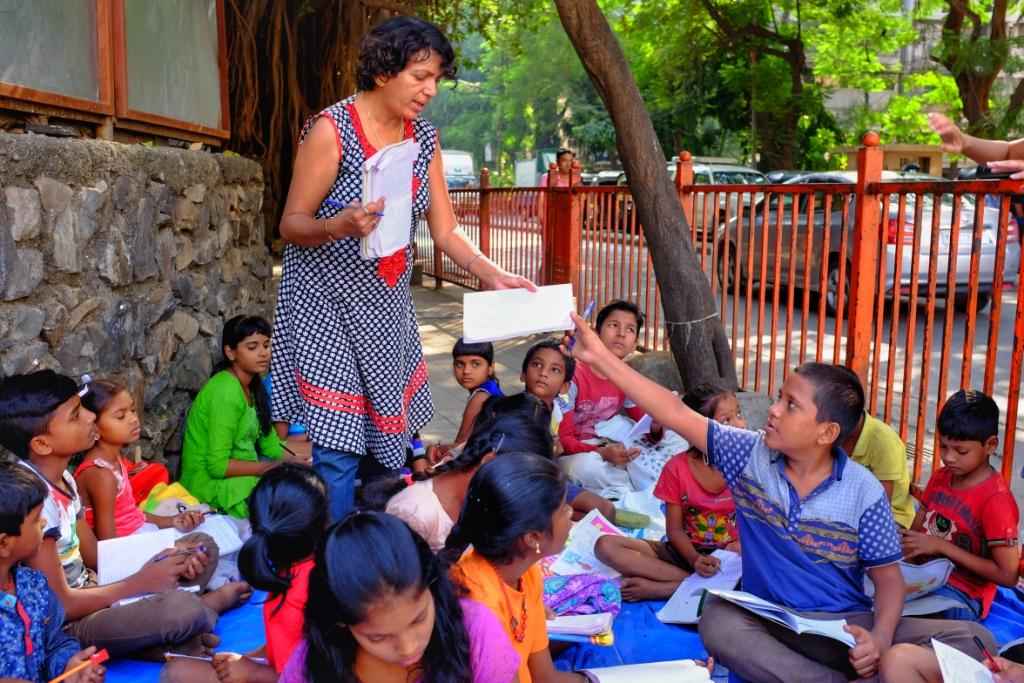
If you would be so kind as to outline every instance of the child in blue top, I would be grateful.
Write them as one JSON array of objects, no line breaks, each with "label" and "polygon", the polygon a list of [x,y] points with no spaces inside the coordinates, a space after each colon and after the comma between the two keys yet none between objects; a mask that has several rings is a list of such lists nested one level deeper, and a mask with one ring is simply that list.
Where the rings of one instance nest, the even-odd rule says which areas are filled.
[{"label": "child in blue top", "polygon": [[489,396],[504,396],[494,371],[494,348],[490,342],[478,343],[465,343],[461,337],[453,348],[453,372],[457,383],[470,393],[459,430],[454,442],[456,445],[465,443],[472,431],[478,414]]},{"label": "child in blue top", "polygon": [[[884,488],[867,469],[849,459],[838,445],[857,423],[865,407],[862,386],[840,368],[816,363],[803,364],[787,377],[771,410],[763,433],[718,424],[679,402],[668,390],[643,377],[613,355],[580,317],[573,317],[577,328],[574,355],[607,377],[664,427],[675,430],[722,472],[735,501],[738,525],[743,544],[743,590],[813,618],[846,619],[845,631],[853,637],[854,646],[820,636],[801,636],[720,599],[708,599],[701,617],[700,630],[707,651],[742,679],[759,683],[836,683],[877,676],[880,657],[896,642],[928,643],[935,637],[980,660],[983,655],[971,639],[976,635],[991,647],[992,635],[975,623],[902,618],[905,585],[897,563],[902,558],[900,538]],[[874,603],[862,589],[865,574],[875,583]]]},{"label": "child in blue top", "polygon": [[[42,508],[48,494],[46,485],[26,469],[12,463],[0,462],[0,555],[0,633],[4,634],[0,646],[0,678],[36,682],[48,681],[77,666],[95,653],[95,647],[80,651],[79,642],[63,631],[64,610],[54,592],[49,588],[45,575],[20,563],[36,554],[42,542],[44,522]],[[95,683],[103,680],[104,672],[101,666],[89,666],[65,680],[71,683]]]}]

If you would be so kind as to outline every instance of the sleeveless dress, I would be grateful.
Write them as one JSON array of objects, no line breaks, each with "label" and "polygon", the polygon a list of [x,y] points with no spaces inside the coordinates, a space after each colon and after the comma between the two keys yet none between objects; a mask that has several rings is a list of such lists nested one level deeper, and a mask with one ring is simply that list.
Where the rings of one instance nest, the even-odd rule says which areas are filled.
[{"label": "sleeveless dress", "polygon": [[[418,218],[424,215],[429,205],[428,168],[437,147],[437,131],[431,123],[419,118],[406,122],[405,138],[413,138],[421,147],[413,168],[410,246],[387,258],[366,260],[360,256],[360,239],[345,237],[316,247],[286,246],[274,324],[271,370],[273,378],[272,413],[274,421],[302,422],[316,446],[359,454],[371,454],[384,466],[397,470],[405,461],[407,447],[413,434],[432,418],[433,406],[411,292],[412,240]],[[365,137],[352,96],[335,104],[311,118],[302,130],[303,139],[317,119],[325,116],[334,123],[341,159],[338,175],[315,215],[316,219],[333,217],[354,200],[361,200],[363,162],[376,152]]]},{"label": "sleeveless dress", "polygon": [[[121,537],[131,535],[146,523],[145,514],[137,507],[132,486],[124,461],[119,458],[118,465],[113,465],[99,457],[84,460],[73,473],[76,479],[84,472],[93,467],[107,470],[113,475],[117,483],[116,496],[114,506],[114,519],[116,536]],[[95,529],[95,522],[93,508],[91,504],[84,509],[87,524]]]}]

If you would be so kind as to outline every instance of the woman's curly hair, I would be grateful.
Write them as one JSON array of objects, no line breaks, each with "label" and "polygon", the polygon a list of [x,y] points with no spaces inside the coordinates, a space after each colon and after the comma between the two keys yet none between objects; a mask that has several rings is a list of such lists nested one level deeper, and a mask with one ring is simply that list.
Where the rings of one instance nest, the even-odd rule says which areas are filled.
[{"label": "woman's curly hair", "polygon": [[415,17],[402,16],[391,19],[372,29],[363,39],[357,65],[357,86],[362,91],[370,91],[377,87],[376,79],[381,76],[395,76],[407,67],[410,61],[426,59],[431,50],[440,55],[443,78],[454,79],[456,75],[455,54],[449,41],[434,24]]}]

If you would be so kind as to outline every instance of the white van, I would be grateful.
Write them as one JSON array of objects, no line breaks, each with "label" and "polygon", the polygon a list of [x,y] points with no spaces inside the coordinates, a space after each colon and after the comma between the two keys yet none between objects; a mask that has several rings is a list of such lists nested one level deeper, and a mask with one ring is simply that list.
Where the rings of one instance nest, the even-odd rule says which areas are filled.
[{"label": "white van", "polygon": [[456,189],[476,186],[477,180],[472,153],[466,151],[443,149],[442,154],[443,170],[449,189]]}]

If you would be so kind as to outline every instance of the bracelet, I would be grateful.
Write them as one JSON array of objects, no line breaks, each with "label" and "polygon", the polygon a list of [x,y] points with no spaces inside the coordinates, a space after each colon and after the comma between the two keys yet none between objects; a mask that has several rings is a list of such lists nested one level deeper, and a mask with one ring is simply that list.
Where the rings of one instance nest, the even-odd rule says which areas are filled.
[{"label": "bracelet", "polygon": [[582,676],[587,683],[600,683],[600,679],[594,674],[588,670],[577,670],[573,672]]},{"label": "bracelet", "polygon": [[471,273],[470,269],[473,263],[475,263],[479,258],[483,257],[483,252],[477,252],[473,257],[463,268],[465,270],[470,273]]},{"label": "bracelet", "polygon": [[329,241],[334,242],[338,239],[332,231],[327,228],[327,222],[331,218],[321,218],[321,220],[324,224],[324,233]]}]

